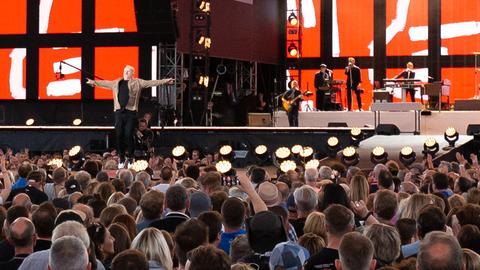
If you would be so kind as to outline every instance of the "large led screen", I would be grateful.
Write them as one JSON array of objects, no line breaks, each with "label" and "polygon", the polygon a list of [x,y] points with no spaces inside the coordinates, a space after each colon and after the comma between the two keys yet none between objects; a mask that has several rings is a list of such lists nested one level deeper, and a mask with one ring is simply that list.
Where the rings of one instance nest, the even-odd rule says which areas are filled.
[{"label": "large led screen", "polygon": [[[302,42],[301,55],[303,57],[320,57],[320,38],[321,16],[320,18],[321,10],[321,0],[301,0],[301,7],[303,19],[303,23],[301,25]],[[288,11],[287,18],[287,40],[297,40],[299,35],[294,32],[295,30],[288,21],[288,17],[293,13],[298,19],[298,11],[300,7],[300,0],[287,0],[287,7]],[[288,47],[291,42],[287,42],[287,47]],[[287,51],[287,56],[291,57],[288,53]]]},{"label": "large led screen", "polygon": [[474,52],[480,51],[480,0],[464,0],[460,1],[456,0],[441,0],[441,21],[442,55],[470,55]]},{"label": "large led screen", "polygon": [[[136,71],[134,76],[138,78],[138,47],[97,47],[95,50],[95,74],[105,80],[114,80],[122,77],[125,65],[130,65],[134,67]],[[95,87],[94,95],[95,99],[112,99],[112,91],[108,89],[97,87]]]},{"label": "large led screen", "polygon": [[64,33],[80,33],[82,29],[82,0],[41,0],[39,4],[39,34]]},{"label": "large led screen", "polygon": [[374,24],[373,26],[374,18],[374,1],[344,0],[333,0],[332,3],[333,7],[332,32],[332,51],[333,57],[366,56],[373,56],[374,50]]},{"label": "large led screen", "polygon": [[387,0],[386,29],[386,42],[387,56],[428,55],[428,1],[424,0]]},{"label": "large led screen", "polygon": [[95,32],[137,32],[137,28],[135,15],[135,11],[134,0],[95,0]]},{"label": "large led screen", "polygon": [[15,48],[11,49],[9,48],[7,49],[0,49],[0,99],[26,99],[26,48]]},{"label": "large led screen", "polygon": [[0,34],[25,34],[26,32],[27,0],[1,0],[1,6],[3,11],[0,17]]},{"label": "large led screen", "polygon": [[[42,100],[53,99],[81,99],[81,72],[76,68],[81,69],[81,48],[73,48],[59,47],[57,48],[41,48],[39,51],[39,94],[38,98]],[[61,64],[61,61],[68,63],[69,65],[65,64]]]}]

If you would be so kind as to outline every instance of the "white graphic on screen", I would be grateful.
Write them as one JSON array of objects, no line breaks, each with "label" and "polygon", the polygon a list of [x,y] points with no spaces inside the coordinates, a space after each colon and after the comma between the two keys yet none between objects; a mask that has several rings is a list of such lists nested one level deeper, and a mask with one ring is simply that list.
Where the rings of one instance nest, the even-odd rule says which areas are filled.
[{"label": "white graphic on screen", "polygon": [[[46,90],[47,96],[59,97],[62,96],[70,96],[81,93],[81,83],[80,79],[67,79],[65,80],[61,80],[49,82]],[[81,70],[81,57],[75,57],[73,58],[64,59],[63,61],[73,66],[77,67]],[[61,73],[65,75],[69,75],[79,73],[79,71],[67,65],[62,64],[62,68]],[[54,62],[52,66],[52,73],[59,73],[60,62]]]},{"label": "white graphic on screen", "polygon": [[26,90],[23,86],[23,62],[26,56],[26,48],[17,48],[13,49],[9,56],[11,60],[11,64],[9,78],[10,92],[13,99],[26,99]]}]

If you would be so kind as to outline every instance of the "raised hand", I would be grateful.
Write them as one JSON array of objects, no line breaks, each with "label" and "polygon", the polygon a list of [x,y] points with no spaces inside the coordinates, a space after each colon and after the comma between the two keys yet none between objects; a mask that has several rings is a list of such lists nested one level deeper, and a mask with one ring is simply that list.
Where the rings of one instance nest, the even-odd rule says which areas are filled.
[{"label": "raised hand", "polygon": [[463,155],[461,153],[457,152],[456,154],[456,158],[459,163],[463,165],[465,165],[467,162]]},{"label": "raised hand", "polygon": [[476,154],[472,153],[471,155],[470,153],[470,158],[472,161],[472,165],[476,166],[480,165],[478,163],[478,156]]},{"label": "raised hand", "polygon": [[86,84],[91,85],[89,86],[94,86],[95,85],[95,81],[89,78],[87,78],[87,80]]}]

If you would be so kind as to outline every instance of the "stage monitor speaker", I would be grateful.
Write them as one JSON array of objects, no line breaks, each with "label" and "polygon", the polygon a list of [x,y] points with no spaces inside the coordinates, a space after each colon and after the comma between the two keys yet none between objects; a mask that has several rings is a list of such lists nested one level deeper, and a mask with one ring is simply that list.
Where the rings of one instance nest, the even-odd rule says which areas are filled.
[{"label": "stage monitor speaker", "polygon": [[400,135],[400,130],[396,125],[392,124],[380,124],[376,127],[375,131],[377,135]]},{"label": "stage monitor speaker", "polygon": [[467,132],[466,130],[467,135],[471,136],[475,135],[479,135],[480,133],[480,124],[469,124],[467,127]]},{"label": "stage monitor speaker", "polygon": [[456,101],[455,99],[455,111],[476,111],[480,110],[480,100],[473,99],[467,100],[462,100],[457,99]]},{"label": "stage monitor speaker", "polygon": [[329,122],[328,125],[328,127],[348,127],[348,124],[345,122]]},{"label": "stage monitor speaker", "polygon": [[135,12],[138,30],[139,33],[152,34],[158,34],[159,38],[162,42],[172,43],[175,42],[178,35],[176,18],[171,6],[171,0],[134,0],[135,8]]},{"label": "stage monitor speaker", "polygon": [[268,127],[272,126],[272,119],[271,114],[267,113],[248,113],[248,124],[249,126],[260,127]]},{"label": "stage monitor speaker", "polygon": [[391,91],[381,90],[374,90],[373,93],[373,98],[374,102],[378,103],[383,102],[392,102],[392,96],[390,92]]}]

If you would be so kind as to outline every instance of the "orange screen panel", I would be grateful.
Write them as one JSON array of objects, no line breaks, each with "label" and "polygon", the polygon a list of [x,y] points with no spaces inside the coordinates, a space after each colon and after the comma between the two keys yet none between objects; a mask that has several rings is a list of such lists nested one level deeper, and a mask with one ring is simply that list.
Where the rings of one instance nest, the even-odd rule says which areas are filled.
[{"label": "orange screen panel", "polygon": [[96,0],[95,13],[95,32],[137,32],[137,27],[136,22],[134,0]]},{"label": "orange screen panel", "polygon": [[44,34],[49,33],[80,33],[82,29],[82,0],[41,0],[39,8],[39,33]]},{"label": "orange screen panel", "polygon": [[[123,76],[123,70],[126,64],[133,66],[138,74],[138,47],[97,47],[95,50],[95,74],[100,77],[104,78],[106,80],[113,80],[119,78]],[[95,87],[94,95],[95,99],[112,99],[112,92],[111,90],[98,87]]]},{"label": "orange screen panel", "polygon": [[365,56],[373,56],[373,51],[374,27],[373,23],[374,11],[374,1],[342,0],[337,0],[333,2],[332,37],[332,49],[334,57]]},{"label": "orange screen panel", "polygon": [[[321,0],[311,0],[305,1],[302,1],[302,8],[303,24],[301,25],[302,39],[301,57],[320,57],[320,40],[321,18],[320,16],[321,12]],[[295,28],[289,28],[291,27],[287,20],[287,40],[298,40],[298,34],[291,33],[291,30],[295,30]],[[289,2],[287,18],[292,12],[296,14],[298,18],[298,14],[295,10],[299,8],[299,1],[297,0],[295,6],[291,6]],[[291,42],[287,42],[287,47],[288,47]],[[292,58],[287,52],[287,57]]]},{"label": "orange screen panel", "polygon": [[424,0],[387,0],[386,28],[386,44],[387,56],[428,55],[428,1]]},{"label": "orange screen panel", "polygon": [[2,0],[2,9],[4,11],[0,17],[0,34],[26,34],[26,30],[27,0]]},{"label": "orange screen panel", "polygon": [[442,68],[442,78],[443,80],[447,79],[451,81],[450,96],[450,101],[453,103],[455,99],[467,99],[472,98],[475,94],[475,81],[474,72],[475,72],[473,67],[466,67],[464,68]]},{"label": "orange screen panel", "polygon": [[453,0],[442,0],[441,10],[442,38],[442,55],[470,55],[476,51],[480,51],[480,1],[476,0],[465,0],[461,1]]},{"label": "orange screen panel", "polygon": [[39,99],[81,99],[81,72],[62,63],[62,73],[64,77],[60,78],[58,73],[60,65],[60,61],[64,61],[76,67],[81,69],[81,48],[41,48],[39,51]]},{"label": "orange screen panel", "polygon": [[26,48],[18,48],[12,49],[0,49],[0,99],[6,100],[17,99],[26,99],[26,92],[25,88],[26,84]]}]

